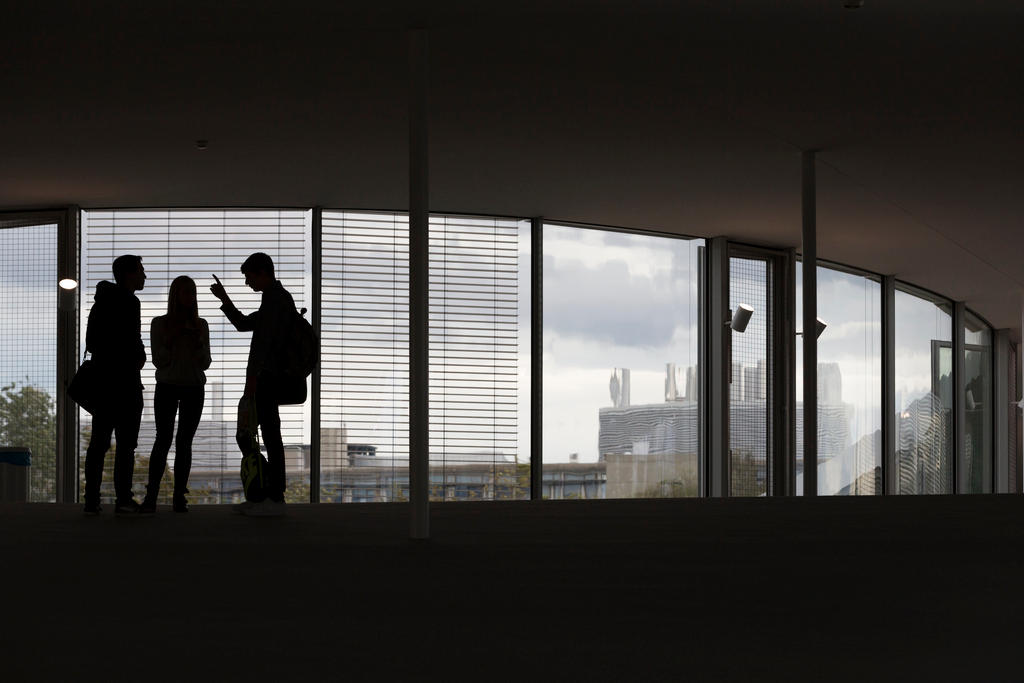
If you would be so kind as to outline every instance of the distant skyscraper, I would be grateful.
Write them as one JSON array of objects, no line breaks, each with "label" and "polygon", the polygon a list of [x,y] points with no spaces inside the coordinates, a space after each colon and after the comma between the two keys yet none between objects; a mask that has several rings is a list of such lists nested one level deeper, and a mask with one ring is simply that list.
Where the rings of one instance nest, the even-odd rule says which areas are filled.
[{"label": "distant skyscraper", "polygon": [[750,402],[766,400],[766,368],[763,360],[759,360],[756,366],[747,366],[743,367],[743,388],[742,395],[744,401]]},{"label": "distant skyscraper", "polygon": [[685,398],[691,401],[697,401],[699,397],[698,395],[697,382],[697,368],[694,366],[690,366],[686,368],[685,375]]},{"label": "distant skyscraper", "polygon": [[735,403],[743,401],[743,365],[734,361],[731,365],[731,381],[729,390],[730,398],[730,402]]},{"label": "distant skyscraper", "polygon": [[665,401],[669,402],[687,400],[695,400],[692,394],[691,381],[691,375],[694,369],[691,367],[682,368],[673,363],[666,363],[665,391]]},{"label": "distant skyscraper", "polygon": [[817,381],[818,403],[821,405],[837,405],[842,403],[842,378],[839,364],[834,362],[828,363],[819,363],[817,366]]},{"label": "distant skyscraper", "polygon": [[665,392],[665,401],[670,402],[678,400],[679,396],[679,390],[676,375],[676,367],[674,363],[666,363]]},{"label": "distant skyscraper", "polygon": [[614,368],[612,373],[609,385],[610,393],[613,407],[628,407],[630,404],[630,370],[627,368]]}]

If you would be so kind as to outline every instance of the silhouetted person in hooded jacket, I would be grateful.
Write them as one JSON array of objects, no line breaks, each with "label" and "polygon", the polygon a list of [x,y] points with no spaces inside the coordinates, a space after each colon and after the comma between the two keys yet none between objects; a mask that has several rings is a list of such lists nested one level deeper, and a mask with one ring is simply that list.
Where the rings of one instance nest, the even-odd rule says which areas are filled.
[{"label": "silhouetted person in hooded jacket", "polygon": [[144,288],[146,277],[140,256],[125,254],[113,261],[114,283],[103,281],[97,285],[94,304],[88,316],[86,346],[103,381],[103,394],[100,408],[94,412],[90,442],[86,453],[85,472],[85,512],[92,515],[100,512],[100,490],[105,454],[109,448],[112,434],[116,437],[114,472],[115,513],[135,513],[140,505],[131,497],[134,460],[143,406],[142,385],[140,372],[146,361],[146,354],[141,335],[140,302],[134,293]]}]

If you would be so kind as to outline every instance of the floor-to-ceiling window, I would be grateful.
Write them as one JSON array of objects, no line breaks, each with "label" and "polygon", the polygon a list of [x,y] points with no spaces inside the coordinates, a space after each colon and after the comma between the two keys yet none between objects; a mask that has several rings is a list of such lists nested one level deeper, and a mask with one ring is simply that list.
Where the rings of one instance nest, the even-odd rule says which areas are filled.
[{"label": "floor-to-ceiling window", "polygon": [[523,418],[529,415],[529,358],[522,355],[529,347],[529,268],[530,220],[456,215],[433,215],[430,219],[430,473],[431,498],[438,500],[527,499],[530,495],[529,424]]},{"label": "floor-to-ceiling window", "polygon": [[962,437],[964,449],[966,486],[961,490],[971,493],[987,493],[992,491],[993,431],[992,381],[993,371],[991,329],[979,318],[969,312],[965,316],[964,339],[965,343],[964,374],[965,389],[963,400],[965,416],[965,432]]},{"label": "floor-to-ceiling window", "polygon": [[32,459],[29,468],[29,501],[53,502],[56,497],[56,439],[57,259],[57,224],[17,224],[6,226],[0,219],[0,446],[29,450]]},{"label": "floor-to-ceiling window", "polygon": [[733,255],[729,259],[729,309],[735,313],[742,305],[753,310],[745,329],[730,329],[729,416],[729,467],[730,477],[729,494],[733,496],[765,496],[770,490],[771,464],[775,413],[772,399],[774,371],[772,341],[773,331],[772,320],[773,282],[772,261],[761,255]]},{"label": "floor-to-ceiling window", "polygon": [[[881,285],[877,278],[819,265],[817,269],[818,317],[823,326],[817,340],[817,433],[818,493],[822,495],[869,495],[882,493],[881,472],[882,464],[881,421],[882,376],[881,323]],[[798,474],[796,492],[802,495],[803,445],[803,344],[798,336],[796,343],[796,458]],[[802,264],[798,262],[796,273],[796,321],[802,321]]]},{"label": "floor-to-ceiling window", "polygon": [[699,417],[701,370],[698,364],[701,302],[700,281],[703,241],[548,224],[543,227],[543,398],[544,497],[554,498],[697,496],[701,487]]},{"label": "floor-to-ceiling window", "polygon": [[333,211],[322,211],[321,414],[321,502],[380,502],[408,500],[408,444],[409,340],[408,289],[409,285],[408,222],[406,214]]},{"label": "floor-to-ceiling window", "polygon": [[[433,214],[430,218],[430,441],[429,450],[431,498],[437,500],[525,499],[530,496],[529,417],[529,220]],[[408,219],[405,213],[323,211],[321,382],[321,500],[327,502],[382,502],[409,499],[409,317]]]},{"label": "floor-to-ceiling window", "polygon": [[[700,454],[702,262],[703,241],[551,223],[543,226],[543,392],[544,498],[659,497],[699,495],[703,474]],[[433,214],[430,220],[430,483],[434,500],[521,499],[530,495],[529,220]],[[408,221],[404,213],[326,211],[322,213],[320,499],[326,501],[394,501],[408,498]],[[240,499],[234,427],[249,336],[234,332],[206,287],[216,272],[242,310],[255,310],[259,297],[244,287],[238,265],[251,251],[268,251],[300,308],[312,305],[312,212],[300,210],[112,210],[82,212],[82,336],[97,281],[111,278],[110,263],[120,253],[140,254],[150,278],[142,292],[143,336],[148,349],[149,320],[165,311],[168,284],[177,274],[191,274],[199,286],[201,315],[211,322],[214,364],[208,373],[206,412],[195,442],[192,489],[194,502],[225,502]],[[879,280],[844,269],[818,266],[819,315],[825,327],[818,340],[818,493],[838,495],[881,494],[881,305]],[[952,306],[942,299],[901,284],[896,291],[895,368],[898,493],[940,493],[953,491]],[[756,311],[745,331],[730,333],[730,494],[762,495],[771,491],[773,412],[772,260],[739,249],[730,258],[730,308],[746,304]],[[965,332],[965,490],[992,490],[992,331],[968,312]],[[289,501],[309,500],[312,430],[308,404],[284,409]],[[146,365],[146,405],[137,456],[136,491],[141,494],[153,439],[152,366]],[[802,492],[802,346],[796,337],[796,492]],[[53,466],[41,466],[47,448],[34,448],[33,497],[53,499]],[[5,368],[4,401],[41,385],[13,378]],[[8,281],[39,269],[31,258],[15,258],[4,271]],[[797,263],[797,321],[800,315],[802,273]],[[82,412],[82,448],[89,434],[90,417]],[[12,369],[25,354],[4,354]],[[4,249],[4,257],[17,254],[21,240]],[[110,494],[109,460],[104,492]]]},{"label": "floor-to-ceiling window", "polygon": [[[137,293],[141,303],[143,341],[151,361],[150,326],[153,317],[166,313],[169,283],[179,275],[189,275],[196,281],[200,316],[209,321],[212,363],[206,374],[204,413],[194,440],[189,499],[198,503],[238,501],[243,497],[238,467],[241,456],[235,438],[239,399],[245,382],[245,370],[251,333],[237,332],[221,311],[219,302],[208,290],[215,274],[221,279],[235,305],[245,314],[259,309],[260,295],[247,287],[239,267],[248,255],[259,250],[272,256],[276,277],[292,295],[298,308],[310,307],[310,210],[118,210],[82,212],[82,339],[96,287],[101,280],[112,280],[111,265],[114,258],[125,253],[140,255],[148,277],[144,289]],[[309,401],[304,405],[280,408],[288,479],[285,499],[291,502],[309,501]],[[144,405],[133,485],[137,495],[144,494],[155,431],[153,409],[154,367],[149,361],[143,369]],[[101,495],[112,498],[113,451],[107,455]],[[91,415],[81,411],[81,464],[90,433]],[[168,472],[163,479],[160,502],[168,501],[173,477]],[[176,455],[172,444],[167,466],[173,472]]]},{"label": "floor-to-ceiling window", "polygon": [[953,360],[952,355],[952,309],[950,303],[898,285],[895,296],[895,405],[897,492],[901,494],[937,494],[954,492],[954,465],[952,435]]}]

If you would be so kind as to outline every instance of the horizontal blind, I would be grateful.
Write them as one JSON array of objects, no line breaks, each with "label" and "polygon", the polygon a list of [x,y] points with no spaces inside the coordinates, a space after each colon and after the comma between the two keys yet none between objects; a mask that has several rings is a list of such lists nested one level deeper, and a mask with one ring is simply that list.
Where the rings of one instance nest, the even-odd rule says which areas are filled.
[{"label": "horizontal blind", "polygon": [[[525,220],[433,215],[430,220],[430,472],[432,498],[453,500],[528,497],[529,466],[518,461],[518,390],[519,318],[518,251]],[[321,447],[321,500],[343,502],[407,500],[408,496],[409,422],[408,220],[406,213],[322,212]]]},{"label": "horizontal blind", "polygon": [[325,502],[364,502],[408,500],[409,291],[408,220],[405,214],[326,211],[322,211],[321,374],[321,500]]},{"label": "horizontal blind", "polygon": [[[206,396],[203,417],[193,443],[193,461],[190,480],[191,500],[198,503],[238,501],[243,497],[238,472],[240,453],[235,440],[237,406],[243,390],[251,333],[237,332],[219,308],[221,304],[209,291],[213,273],[218,275],[238,309],[245,314],[259,309],[260,295],[246,286],[239,266],[249,254],[260,250],[273,257],[276,275],[300,308],[308,306],[310,212],[299,210],[118,210],[82,212],[82,330],[83,349],[87,317],[98,281],[112,280],[111,263],[120,254],[140,255],[148,278],[144,289],[137,293],[141,303],[142,333],[148,360],[141,377],[144,385],[144,409],[136,458],[135,493],[144,494],[148,471],[148,459],[156,432],[153,413],[154,369],[151,363],[150,324],[153,317],[166,314],[169,283],[178,275],[190,275],[196,282],[200,316],[206,319],[210,327],[212,364],[207,373]],[[282,406],[281,414],[288,478],[288,501],[309,501],[309,432],[306,406]],[[105,497],[113,494],[109,473],[113,458],[108,454],[102,492]],[[168,493],[171,474],[166,472],[162,493]],[[82,412],[82,425],[87,431],[91,417]],[[169,468],[174,466],[174,446],[168,457]],[[82,440],[82,462],[87,441]]]},{"label": "horizontal blind", "polygon": [[519,235],[527,220],[448,215],[435,215],[430,218],[430,436],[431,498],[447,500],[504,499],[529,497],[529,465],[518,461],[518,447],[519,267]]}]

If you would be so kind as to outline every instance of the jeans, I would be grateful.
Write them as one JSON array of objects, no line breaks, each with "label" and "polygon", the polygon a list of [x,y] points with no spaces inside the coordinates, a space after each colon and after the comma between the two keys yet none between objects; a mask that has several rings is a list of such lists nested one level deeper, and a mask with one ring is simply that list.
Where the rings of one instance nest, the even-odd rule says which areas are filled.
[{"label": "jeans", "polygon": [[269,499],[276,502],[283,502],[287,482],[286,477],[285,458],[279,409],[279,405],[302,403],[306,397],[305,377],[300,380],[270,377],[262,377],[257,387],[255,398],[258,422],[261,428],[263,440],[267,453],[269,469],[267,479],[266,494]]},{"label": "jeans", "polygon": [[192,441],[198,427],[204,407],[205,391],[204,386],[181,386],[158,382],[154,393],[154,410],[156,425],[156,436],[151,454],[146,498],[155,502],[166,466],[167,458],[174,433],[175,416],[180,413],[180,420],[175,441],[174,496],[179,497],[187,493],[187,486],[192,460]]},{"label": "jeans", "polygon": [[110,447],[111,435],[115,434],[116,444],[114,466],[114,483],[116,502],[123,503],[132,499],[132,482],[134,470],[134,454],[137,443],[143,405],[142,386],[138,384],[129,388],[116,387],[110,391],[111,398],[108,409],[94,416],[91,435],[85,462],[85,501],[87,505],[97,505],[99,501],[105,456]]}]

